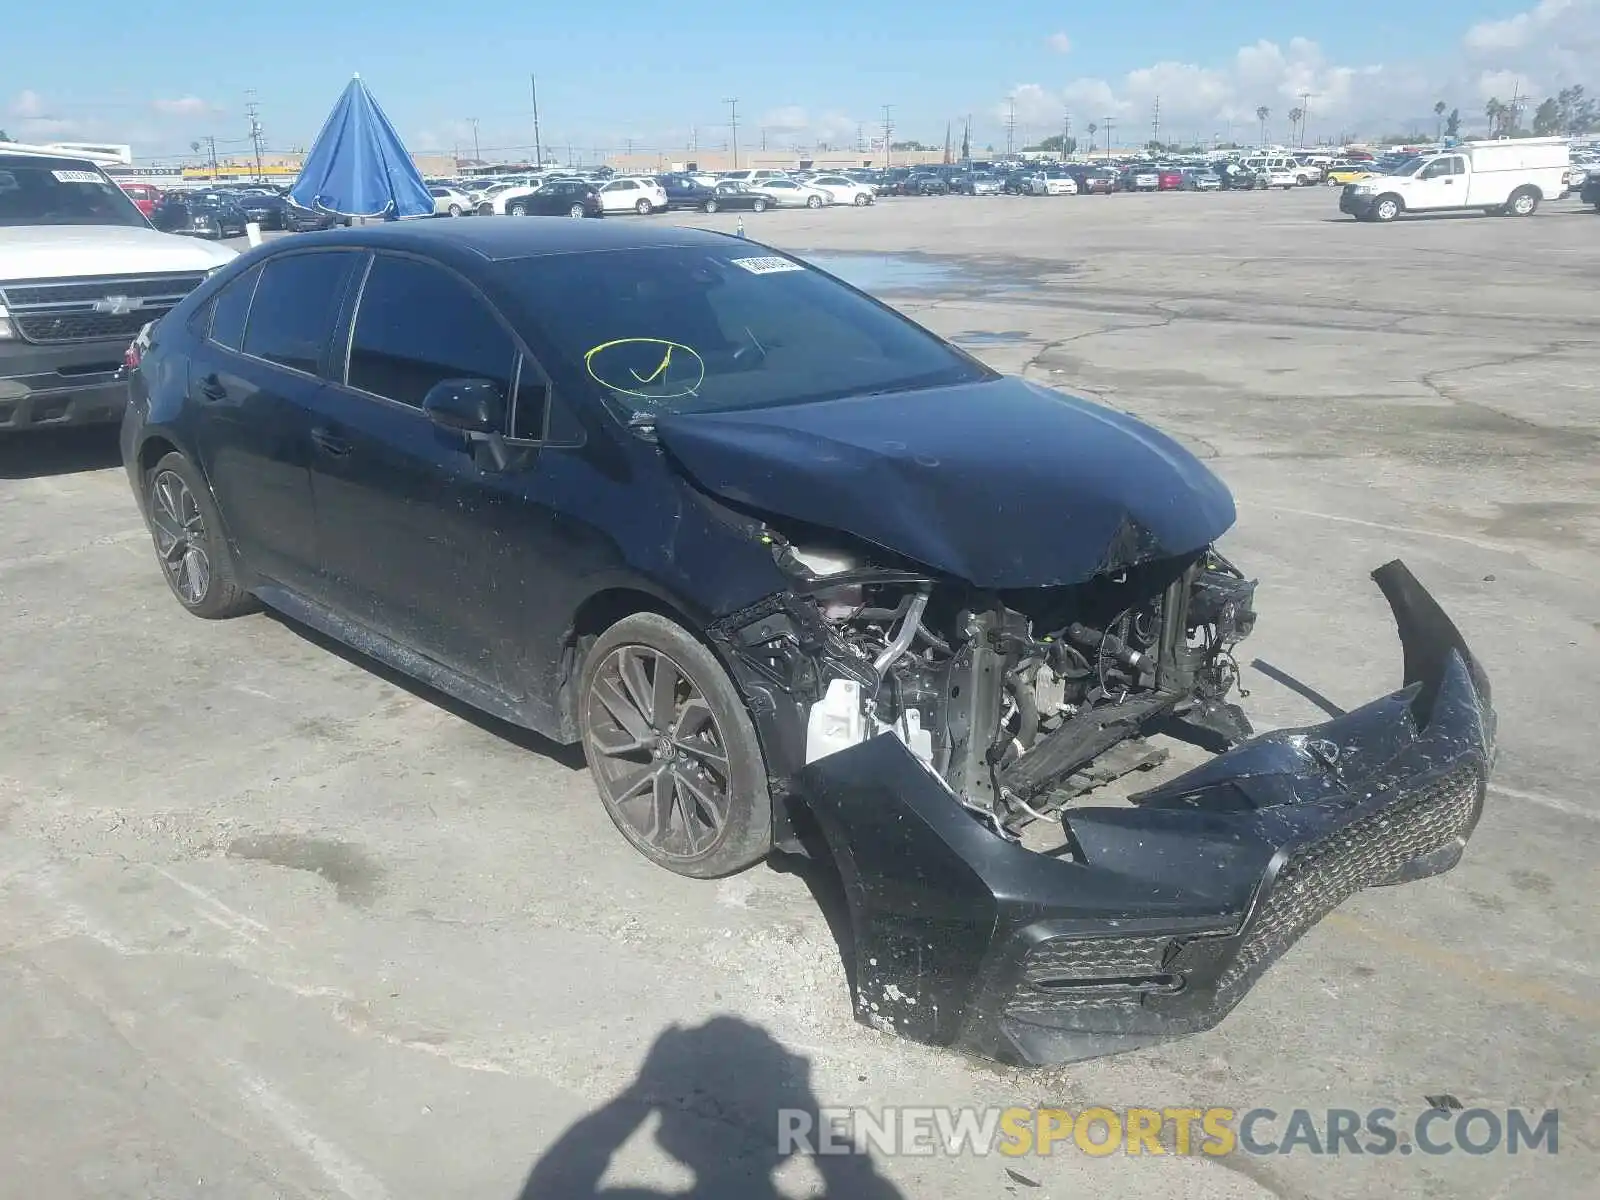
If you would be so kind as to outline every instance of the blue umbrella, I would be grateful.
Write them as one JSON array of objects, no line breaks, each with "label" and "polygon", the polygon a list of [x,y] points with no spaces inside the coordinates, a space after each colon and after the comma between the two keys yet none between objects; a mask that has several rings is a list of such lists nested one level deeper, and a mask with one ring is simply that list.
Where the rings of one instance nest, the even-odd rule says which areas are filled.
[{"label": "blue umbrella", "polygon": [[399,218],[432,214],[435,202],[400,138],[357,74],[344,90],[311,149],[289,196],[299,207],[347,216]]}]

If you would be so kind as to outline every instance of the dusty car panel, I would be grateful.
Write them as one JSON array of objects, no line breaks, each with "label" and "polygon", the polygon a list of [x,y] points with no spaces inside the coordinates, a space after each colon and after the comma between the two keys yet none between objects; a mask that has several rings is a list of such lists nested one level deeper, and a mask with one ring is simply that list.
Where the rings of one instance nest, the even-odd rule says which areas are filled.
[{"label": "dusty car panel", "polygon": [[[1123,413],[1006,377],[978,384],[774,409],[664,417],[656,423],[657,436],[689,473],[705,488],[744,505],[850,533],[930,567],[987,588],[1026,588],[1076,583],[1100,572],[1201,549],[1221,536],[1236,519],[1232,495],[1216,476],[1174,440]],[[1052,447],[1049,454],[1018,454],[1015,439]]]}]

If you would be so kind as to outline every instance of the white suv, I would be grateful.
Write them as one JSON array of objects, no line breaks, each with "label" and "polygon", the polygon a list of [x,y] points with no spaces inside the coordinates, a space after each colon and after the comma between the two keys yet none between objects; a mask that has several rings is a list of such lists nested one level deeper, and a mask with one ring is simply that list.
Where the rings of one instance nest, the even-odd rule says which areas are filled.
[{"label": "white suv", "polygon": [[612,180],[600,186],[598,190],[604,213],[635,211],[642,216],[668,208],[668,197],[663,187],[652,179],[637,177],[625,177]]},{"label": "white suv", "polygon": [[233,249],[155,230],[123,191],[93,161],[47,148],[0,143],[0,435],[34,427],[120,421],[126,402],[126,385],[120,374],[126,351],[144,326],[162,316],[210,273],[236,256]]}]

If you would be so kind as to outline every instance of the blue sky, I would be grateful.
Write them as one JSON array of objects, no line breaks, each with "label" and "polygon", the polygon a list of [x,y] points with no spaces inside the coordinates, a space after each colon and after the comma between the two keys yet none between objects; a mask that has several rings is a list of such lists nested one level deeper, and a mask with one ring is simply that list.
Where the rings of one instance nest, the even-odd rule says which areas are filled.
[{"label": "blue sky", "polygon": [[777,145],[853,142],[857,126],[880,127],[884,103],[892,103],[896,136],[942,141],[946,121],[972,113],[979,143],[1002,141],[1007,96],[1016,97],[1020,137],[1055,132],[1067,111],[1079,126],[1109,114],[1128,127],[1146,128],[1158,94],[1170,133],[1208,137],[1266,104],[1280,121],[1300,91],[1313,91],[1313,133],[1389,127],[1427,115],[1438,98],[1476,115],[1488,94],[1556,87],[1600,63],[1600,0],[1355,0],[1300,8],[1251,0],[1220,6],[1137,0],[1093,9],[1020,0],[1004,5],[898,0],[866,4],[824,0],[749,6],[692,6],[621,0],[609,4],[513,6],[503,12],[420,0],[265,10],[253,21],[238,8],[143,0],[132,23],[125,4],[79,0],[68,7],[35,5],[7,30],[0,87],[0,125],[15,137],[132,140],[142,157],[184,152],[191,141],[209,133],[227,150],[246,139],[245,92],[254,88],[270,148],[308,145],[345,80],[359,70],[412,149],[472,149],[474,116],[483,150],[532,143],[528,72],[538,72],[543,137],[556,146],[682,148],[697,126],[702,147],[727,141],[727,97],[738,97],[742,146],[766,137]]}]

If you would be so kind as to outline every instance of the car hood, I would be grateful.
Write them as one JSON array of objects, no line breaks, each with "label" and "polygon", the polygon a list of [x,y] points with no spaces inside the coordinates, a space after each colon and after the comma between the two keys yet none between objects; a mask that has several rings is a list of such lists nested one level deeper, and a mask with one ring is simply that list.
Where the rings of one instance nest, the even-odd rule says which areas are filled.
[{"label": "car hood", "polygon": [[1235,520],[1234,500],[1223,482],[1173,439],[1126,414],[1013,377],[968,385],[734,412],[667,415],[656,421],[656,436],[676,464],[703,488],[735,504],[847,533],[980,587],[996,589],[1066,585],[1137,563],[1197,551],[1217,539]]},{"label": "car hood", "polygon": [[226,247],[210,245],[142,226],[28,226],[24,227],[0,227],[0,280],[38,279],[149,273],[206,271],[234,259],[236,252]]}]

